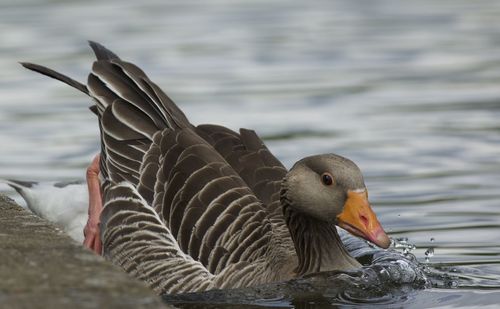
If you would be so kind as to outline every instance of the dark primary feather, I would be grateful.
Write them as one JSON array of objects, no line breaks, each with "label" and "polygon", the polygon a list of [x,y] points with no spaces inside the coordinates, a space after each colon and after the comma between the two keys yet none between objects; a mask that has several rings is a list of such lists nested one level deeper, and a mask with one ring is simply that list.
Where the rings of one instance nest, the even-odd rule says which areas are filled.
[{"label": "dark primary feather", "polygon": [[83,84],[73,79],[55,71],[46,67],[39,65],[31,63],[25,62],[20,62],[21,65],[28,69],[39,73],[58,80],[69,85],[69,86],[73,87],[86,94],[89,95],[87,87]]},{"label": "dark primary feather", "polygon": [[95,55],[98,60],[106,60],[119,59],[119,57],[99,43],[92,41],[89,40],[88,42],[90,46],[94,52]]}]

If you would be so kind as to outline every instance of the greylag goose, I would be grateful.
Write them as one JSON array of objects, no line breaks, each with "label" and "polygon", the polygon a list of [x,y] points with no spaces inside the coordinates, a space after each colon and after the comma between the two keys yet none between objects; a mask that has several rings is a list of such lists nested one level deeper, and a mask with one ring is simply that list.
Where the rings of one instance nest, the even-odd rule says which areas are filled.
[{"label": "greylag goose", "polygon": [[239,133],[218,125],[192,125],[174,102],[135,65],[121,60],[118,56],[98,43],[89,42],[97,58],[85,85],[52,70],[35,64],[21,63],[27,68],[59,80],[89,95],[96,104],[90,108],[98,116],[101,133],[100,172],[104,206],[101,216],[101,234],[104,256],[134,276],[144,281],[159,293],[183,293],[216,289],[244,287],[291,279],[320,271],[351,270],[361,266],[349,255],[339,238],[335,224],[384,248],[388,247],[390,242],[370,206],[362,174],[358,167],[350,160],[334,154],[310,156],[299,161],[288,171],[270,152],[254,131],[240,128]]}]

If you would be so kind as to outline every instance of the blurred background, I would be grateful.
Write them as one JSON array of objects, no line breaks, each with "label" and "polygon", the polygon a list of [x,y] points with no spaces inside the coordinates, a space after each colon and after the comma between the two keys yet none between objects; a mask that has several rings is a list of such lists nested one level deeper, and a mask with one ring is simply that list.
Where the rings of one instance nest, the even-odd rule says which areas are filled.
[{"label": "blurred background", "polygon": [[[350,1],[346,0],[290,1],[247,1],[243,0],[183,1],[12,1],[0,0],[0,178],[43,181],[83,179],[85,168],[99,149],[97,121],[88,108],[92,101],[68,86],[23,69],[17,62],[26,61],[43,64],[84,82],[94,59],[86,40],[99,41],[126,60],[136,63],[179,104],[193,123],[217,123],[236,129],[243,127],[254,129],[262,136],[273,153],[289,167],[304,155],[331,152],[352,158],[363,170],[372,201],[382,223],[393,237],[406,237],[418,247],[414,252],[424,263],[426,249],[433,248],[435,253],[427,263],[438,269],[460,273],[455,287],[462,288],[458,296],[464,303],[471,293],[490,291],[490,301],[499,300],[500,273],[500,2],[495,0]],[[16,196],[7,186],[0,186],[0,191]]]}]

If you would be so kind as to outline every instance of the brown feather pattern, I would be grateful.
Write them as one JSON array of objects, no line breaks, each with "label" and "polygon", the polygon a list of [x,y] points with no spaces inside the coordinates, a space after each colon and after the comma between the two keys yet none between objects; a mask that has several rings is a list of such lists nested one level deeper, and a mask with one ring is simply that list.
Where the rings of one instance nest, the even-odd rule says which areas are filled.
[{"label": "brown feather pattern", "polygon": [[[313,224],[289,209],[291,203],[280,192],[287,170],[271,153],[254,131],[242,129],[237,133],[225,127],[213,125],[193,126],[174,102],[135,65],[124,61],[100,44],[90,42],[97,58],[88,77],[86,86],[50,69],[31,64],[23,64],[28,68],[62,81],[90,95],[95,103],[101,131],[101,173],[104,178],[103,186],[105,206],[101,216],[101,233],[106,257],[132,275],[144,281],[159,293],[178,293],[202,291],[217,288],[235,288],[288,279],[307,272],[321,270],[323,244],[303,237],[307,228]],[[327,227],[319,232],[333,233],[332,227]]]}]

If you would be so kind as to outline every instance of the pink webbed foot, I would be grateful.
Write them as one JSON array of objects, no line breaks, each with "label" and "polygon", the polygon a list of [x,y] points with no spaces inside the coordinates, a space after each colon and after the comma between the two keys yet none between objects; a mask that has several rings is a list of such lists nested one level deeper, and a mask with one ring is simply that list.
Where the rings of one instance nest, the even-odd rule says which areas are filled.
[{"label": "pink webbed foot", "polygon": [[96,253],[100,255],[102,252],[102,243],[100,237],[100,229],[99,225],[100,221],[100,215],[103,207],[102,202],[102,197],[99,179],[99,168],[100,156],[99,154],[94,157],[92,162],[87,169],[86,176],[89,195],[89,199],[88,220],[84,229],[84,240],[83,245]]}]

